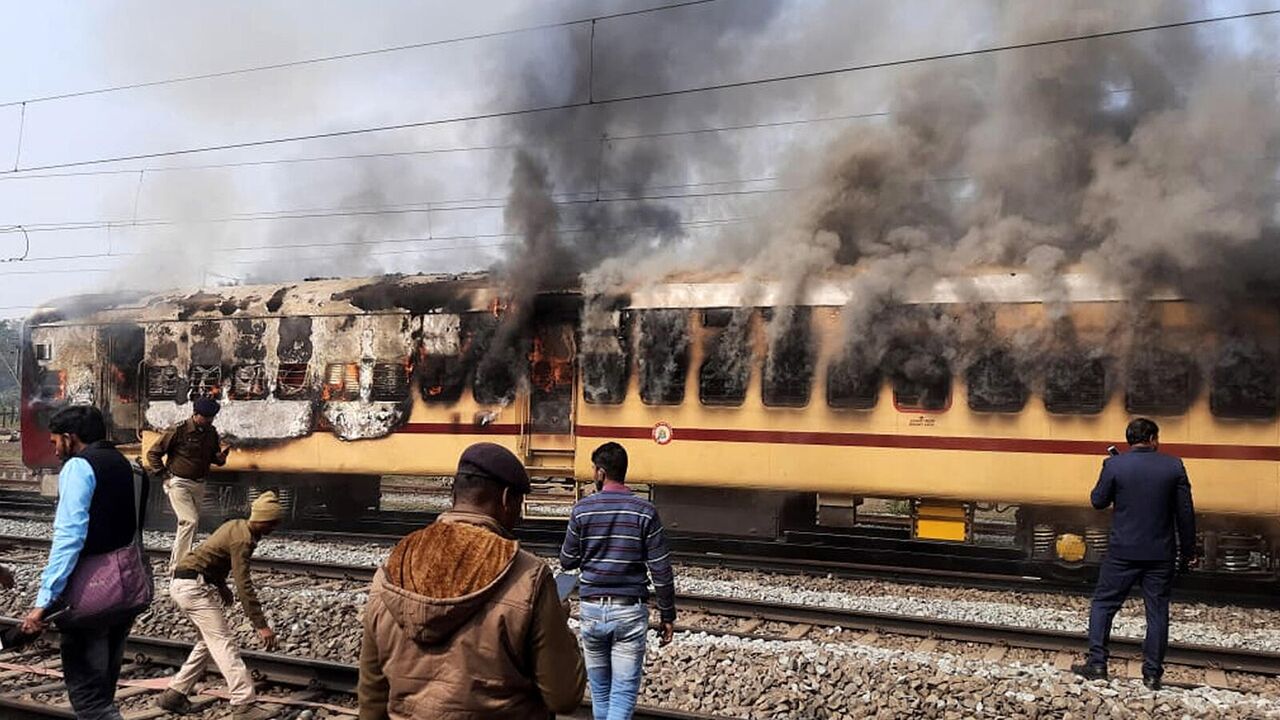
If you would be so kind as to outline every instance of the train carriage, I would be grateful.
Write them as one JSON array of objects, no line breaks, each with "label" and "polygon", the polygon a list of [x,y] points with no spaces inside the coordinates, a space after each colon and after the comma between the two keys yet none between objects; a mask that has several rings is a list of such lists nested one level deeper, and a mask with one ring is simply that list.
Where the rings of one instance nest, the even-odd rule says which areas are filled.
[{"label": "train carriage", "polygon": [[[1280,427],[1277,423],[1275,347],[1246,352],[1208,331],[1201,309],[1173,295],[1152,296],[1144,318],[1158,331],[1122,358],[1103,351],[1128,305],[1120,294],[1086,273],[1059,278],[1059,304],[1046,303],[1043,282],[1017,273],[994,273],[940,282],[895,300],[930,321],[903,325],[876,365],[855,365],[848,350],[863,341],[844,314],[855,285],[849,277],[823,277],[788,299],[781,283],[724,278],[677,279],[630,290],[604,300],[570,290],[542,293],[523,311],[516,341],[504,336],[514,311],[484,275],[331,280],[64,304],[34,314],[23,333],[23,452],[30,468],[54,467],[43,424],[51,410],[65,403],[99,403],[111,420],[113,437],[142,451],[163,428],[188,416],[192,398],[212,394],[224,402],[217,427],[237,445],[223,477],[286,488],[297,508],[319,503],[347,515],[375,508],[383,475],[450,475],[461,449],[480,439],[502,443],[523,457],[535,476],[588,482],[591,450],[606,439],[625,443],[632,457],[631,480],[648,485],[669,523],[684,532],[775,538],[790,529],[851,526],[863,497],[905,500],[913,538],[941,542],[973,542],[975,508],[1017,506],[1018,540],[1031,558],[1062,563],[1094,563],[1105,553],[1107,516],[1084,508],[1101,461],[1134,414],[1156,418],[1165,448],[1184,459],[1193,482],[1208,568],[1273,576],[1280,496]],[[1066,318],[1080,350],[1046,348],[1029,363],[1006,343]],[[980,329],[989,341],[966,343],[963,352],[928,336],[936,323]],[[1247,318],[1255,337],[1277,338],[1276,317]]]}]

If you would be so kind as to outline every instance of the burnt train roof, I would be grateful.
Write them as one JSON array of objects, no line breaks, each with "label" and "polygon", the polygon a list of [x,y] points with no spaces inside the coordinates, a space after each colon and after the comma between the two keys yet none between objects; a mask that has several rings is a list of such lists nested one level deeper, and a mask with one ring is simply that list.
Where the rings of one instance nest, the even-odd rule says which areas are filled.
[{"label": "burnt train roof", "polygon": [[[390,275],[371,278],[318,279],[282,284],[233,286],[186,291],[81,295],[57,301],[34,312],[27,323],[37,325],[68,323],[158,322],[225,318],[306,315],[316,316],[385,313],[401,314],[486,311],[502,293],[488,273],[463,274]],[[918,287],[904,287],[894,294],[902,304],[1013,303],[1042,303],[1048,295],[1070,302],[1112,302],[1127,299],[1120,288],[1082,271],[1062,274],[1052,289],[1040,278],[1019,272],[992,272],[925,283]],[[784,303],[785,284],[776,281],[749,279],[737,274],[674,276],[665,281],[614,290],[616,308],[694,308],[752,306],[768,307]],[[807,283],[799,304],[838,307],[847,304],[857,290],[856,274],[823,277]],[[545,291],[542,295],[575,296],[582,294],[576,287]],[[1150,300],[1179,300],[1172,292],[1158,292]]]}]

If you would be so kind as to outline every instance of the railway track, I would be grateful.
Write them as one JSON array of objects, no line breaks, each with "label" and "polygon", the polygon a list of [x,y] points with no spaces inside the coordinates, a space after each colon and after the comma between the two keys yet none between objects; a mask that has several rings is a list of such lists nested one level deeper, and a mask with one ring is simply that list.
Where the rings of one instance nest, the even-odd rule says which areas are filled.
[{"label": "railway track", "polygon": [[[1055,664],[1066,670],[1087,644],[1083,633],[1037,628],[1006,626],[917,616],[681,593],[676,598],[683,613],[702,614],[739,620],[735,628],[707,627],[685,621],[679,629],[751,637],[762,637],[758,630],[764,623],[785,623],[791,628],[773,639],[800,640],[817,629],[863,630],[865,642],[872,643],[879,634],[920,638],[926,649],[940,640],[991,646],[990,658],[999,659],[999,648],[1022,648],[1056,653]],[[1167,663],[1202,672],[1199,684],[1215,687],[1231,687],[1225,675],[1228,671],[1280,678],[1280,653],[1173,642],[1168,646]],[[368,566],[342,565],[255,557],[255,569],[327,580],[340,580],[364,583],[372,579],[374,568]],[[1141,640],[1113,636],[1113,657],[1133,661],[1141,658]],[[38,549],[47,548],[47,541],[0,535],[0,546],[22,546]],[[157,559],[168,558],[168,550],[150,547],[148,554]]]},{"label": "railway track", "polygon": [[[280,706],[282,715],[294,717],[305,709],[323,709],[332,717],[355,717],[354,701],[358,677],[357,665],[246,650],[241,653],[258,683],[273,688],[287,688],[293,691],[283,695],[263,695],[262,701]],[[0,655],[0,676],[12,679],[21,676],[24,668],[32,671],[26,674],[42,676],[45,681],[31,686],[0,690],[0,715],[7,720],[58,718],[76,719],[68,706],[30,697],[56,691],[61,679],[60,674],[39,664],[40,655],[26,653],[13,660]],[[180,666],[191,650],[191,644],[162,638],[131,636],[127,641],[125,655],[128,660],[121,677],[138,668],[157,666],[167,668]],[[117,695],[118,699],[143,697],[142,702],[149,707],[124,713],[125,720],[146,720],[157,716],[148,701],[164,690],[164,682],[123,679]],[[641,706],[633,717],[643,720],[736,720],[730,717]],[[346,696],[350,702],[340,703],[320,700],[326,693]],[[0,617],[0,627],[9,628],[21,622],[14,618]],[[590,718],[589,705],[587,705],[569,718]],[[198,708],[204,708],[217,701],[210,696],[201,696]],[[45,639],[56,644],[56,631],[49,631]]]}]

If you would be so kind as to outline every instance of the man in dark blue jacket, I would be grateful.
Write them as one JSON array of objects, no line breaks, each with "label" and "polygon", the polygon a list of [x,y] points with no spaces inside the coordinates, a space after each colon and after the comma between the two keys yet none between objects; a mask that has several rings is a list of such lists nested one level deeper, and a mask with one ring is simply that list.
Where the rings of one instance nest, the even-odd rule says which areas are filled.
[{"label": "man in dark blue jacket", "polygon": [[1089,651],[1086,663],[1072,666],[1076,673],[1091,680],[1107,678],[1108,643],[1113,620],[1134,584],[1140,584],[1145,604],[1147,629],[1143,647],[1143,683],[1150,689],[1159,689],[1168,639],[1169,598],[1177,558],[1180,571],[1185,571],[1194,556],[1196,539],[1194,510],[1190,485],[1183,463],[1178,458],[1158,452],[1158,425],[1147,418],[1134,419],[1125,430],[1130,451],[1107,459],[1091,496],[1091,505],[1100,510],[1115,504],[1108,550],[1102,565],[1091,607],[1089,626]]}]

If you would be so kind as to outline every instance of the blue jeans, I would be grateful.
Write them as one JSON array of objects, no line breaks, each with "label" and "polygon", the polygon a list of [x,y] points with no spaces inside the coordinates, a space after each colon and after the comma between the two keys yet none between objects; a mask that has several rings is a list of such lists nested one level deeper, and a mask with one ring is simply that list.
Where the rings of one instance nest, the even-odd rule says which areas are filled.
[{"label": "blue jeans", "polygon": [[603,605],[584,600],[579,607],[584,658],[591,692],[593,716],[595,720],[629,720],[634,712],[642,677],[649,617],[647,605],[643,603],[624,606]]}]

